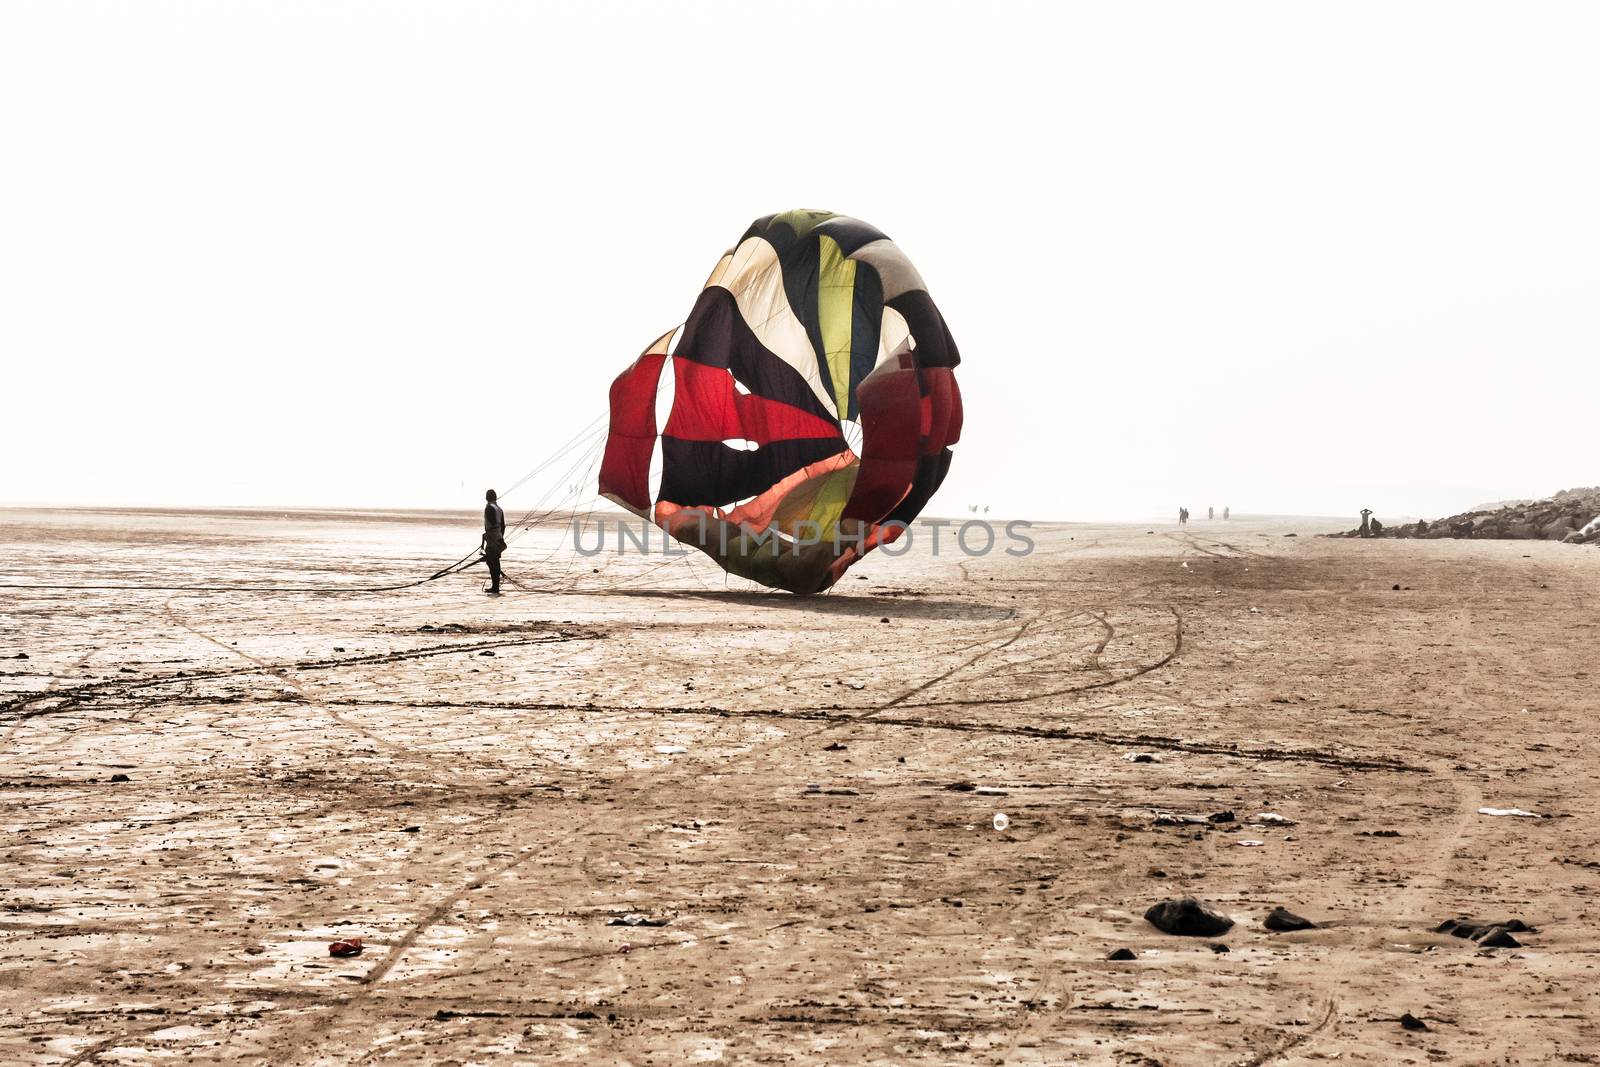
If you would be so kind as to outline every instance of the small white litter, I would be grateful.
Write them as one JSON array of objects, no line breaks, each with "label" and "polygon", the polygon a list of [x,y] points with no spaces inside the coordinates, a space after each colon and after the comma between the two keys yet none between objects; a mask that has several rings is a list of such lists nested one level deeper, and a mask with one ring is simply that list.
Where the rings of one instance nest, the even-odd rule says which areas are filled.
[{"label": "small white litter", "polygon": [[1500,817],[1506,816],[1534,818],[1544,818],[1540,814],[1516,808],[1503,809],[1490,807],[1482,807],[1478,809],[1478,814]]},{"label": "small white litter", "polygon": [[1248,839],[1236,841],[1236,845],[1244,847],[1258,847],[1262,846],[1266,843],[1262,840]]},{"label": "small white litter", "polygon": [[1265,813],[1258,813],[1250,818],[1250,822],[1259,824],[1294,825],[1294,820],[1275,813]]},{"label": "small white litter", "polygon": [[686,747],[674,745],[657,745],[654,749],[655,753],[666,755],[687,753],[688,749]]},{"label": "small white litter", "polygon": [[997,813],[993,816],[992,823],[994,830],[1003,832],[1008,829],[1010,822],[1009,817],[1004,813]]},{"label": "small white litter", "polygon": [[993,787],[977,786],[973,791],[975,795],[990,796],[1006,796],[1010,794],[1002,788]]}]

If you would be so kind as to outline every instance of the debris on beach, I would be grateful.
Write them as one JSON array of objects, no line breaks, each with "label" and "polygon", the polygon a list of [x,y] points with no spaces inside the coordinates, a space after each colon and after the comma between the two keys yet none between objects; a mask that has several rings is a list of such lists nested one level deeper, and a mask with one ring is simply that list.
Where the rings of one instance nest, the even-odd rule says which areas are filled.
[{"label": "debris on beach", "polygon": [[1447,919],[1434,928],[1435,933],[1446,933],[1458,938],[1474,941],[1482,948],[1513,948],[1522,947],[1522,942],[1513,937],[1513,933],[1537,933],[1536,929],[1515,918],[1496,921],[1477,922],[1463,917]]},{"label": "debris on beach", "polygon": [[1480,947],[1493,948],[1501,947],[1506,948],[1513,948],[1522,947],[1522,943],[1514,938],[1506,929],[1502,927],[1485,934],[1478,942]]},{"label": "debris on beach", "polygon": [[1161,901],[1149,908],[1144,914],[1144,918],[1162,932],[1179,936],[1212,937],[1222,934],[1234,926],[1233,920],[1212,909],[1193,896]]},{"label": "debris on beach", "polygon": [[329,956],[341,958],[359,956],[363,950],[362,938],[358,937],[351,937],[332,942],[328,947]]},{"label": "debris on beach", "polygon": [[1484,815],[1498,817],[1546,818],[1547,816],[1517,808],[1508,808],[1504,809],[1491,807],[1479,807],[1478,813]]},{"label": "debris on beach", "polygon": [[1152,825],[1159,826],[1169,826],[1190,825],[1207,826],[1210,820],[1206,817],[1195,815],[1187,815],[1161,812],[1155,815],[1152,820]]},{"label": "debris on beach", "polygon": [[1294,821],[1279,814],[1267,812],[1261,812],[1251,817],[1249,821],[1254,824],[1266,824],[1288,826],[1295,825]]},{"label": "debris on beach", "polygon": [[1275,906],[1263,921],[1263,925],[1266,929],[1277,932],[1289,932],[1317,928],[1318,924],[1294,913],[1280,906]]}]

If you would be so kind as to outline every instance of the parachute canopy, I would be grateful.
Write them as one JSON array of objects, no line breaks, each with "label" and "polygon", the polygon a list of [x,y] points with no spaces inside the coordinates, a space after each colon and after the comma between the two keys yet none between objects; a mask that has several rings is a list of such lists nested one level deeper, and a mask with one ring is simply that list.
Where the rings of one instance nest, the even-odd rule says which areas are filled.
[{"label": "parachute canopy", "polygon": [[684,324],[657,339],[612,383],[609,429],[599,482],[600,493],[708,554],[730,573],[800,594],[826,590],[866,551],[897,538],[942,483],[960,432],[963,411],[953,371],[959,351],[916,269],[893,242],[865,222],[823,211],[797,210],[758,219],[717,263]]}]

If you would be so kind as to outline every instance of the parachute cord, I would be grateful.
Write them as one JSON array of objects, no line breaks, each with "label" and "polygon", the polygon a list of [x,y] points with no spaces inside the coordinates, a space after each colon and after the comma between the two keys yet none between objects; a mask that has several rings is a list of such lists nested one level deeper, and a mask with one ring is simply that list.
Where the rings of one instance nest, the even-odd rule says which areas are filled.
[{"label": "parachute cord", "polygon": [[498,495],[502,497],[510,495],[546,468],[559,460],[567,453],[584,441],[594,437],[609,427],[597,425],[608,418],[608,414],[602,414],[566,442],[552,454]]}]

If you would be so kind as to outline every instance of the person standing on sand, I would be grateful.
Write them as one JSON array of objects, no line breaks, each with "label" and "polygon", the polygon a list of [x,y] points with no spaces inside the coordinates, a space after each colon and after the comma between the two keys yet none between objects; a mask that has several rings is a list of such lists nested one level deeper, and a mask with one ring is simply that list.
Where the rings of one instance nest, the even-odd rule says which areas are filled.
[{"label": "person standing on sand", "polygon": [[484,511],[484,531],[482,539],[482,548],[484,560],[489,570],[491,579],[490,595],[500,595],[501,556],[506,547],[505,536],[505,515],[497,501],[497,494],[493,488],[485,492],[486,505]]},{"label": "person standing on sand", "polygon": [[1229,520],[1230,516],[1230,507],[1225,506],[1223,513],[1223,517],[1224,521]]},{"label": "person standing on sand", "polygon": [[1215,519],[1215,514],[1213,506],[1208,506],[1208,521]]},{"label": "person standing on sand", "polygon": [[1365,538],[1372,536],[1371,523],[1371,517],[1372,513],[1371,509],[1361,509],[1361,523],[1359,529],[1359,536]]}]

